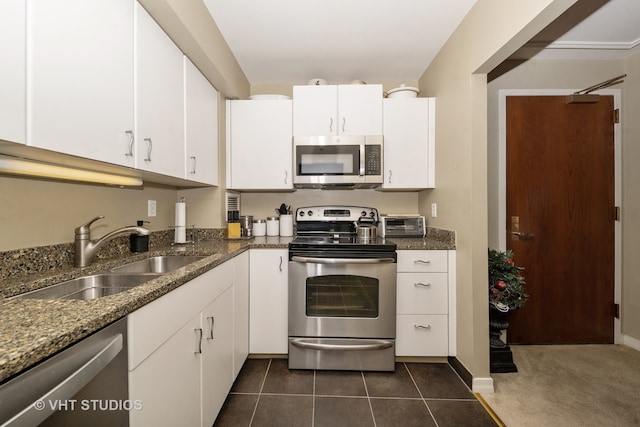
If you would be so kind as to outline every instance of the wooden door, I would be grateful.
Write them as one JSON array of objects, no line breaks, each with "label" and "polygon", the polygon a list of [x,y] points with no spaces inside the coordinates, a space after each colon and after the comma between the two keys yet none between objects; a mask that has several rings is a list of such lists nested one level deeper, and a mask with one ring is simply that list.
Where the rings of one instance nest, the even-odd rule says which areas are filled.
[{"label": "wooden door", "polygon": [[507,100],[507,247],[515,252],[515,264],[523,266],[529,300],[522,309],[510,313],[508,340],[512,344],[613,343],[614,327],[614,153],[613,96],[602,96],[597,104],[566,104],[563,96],[509,96]]}]

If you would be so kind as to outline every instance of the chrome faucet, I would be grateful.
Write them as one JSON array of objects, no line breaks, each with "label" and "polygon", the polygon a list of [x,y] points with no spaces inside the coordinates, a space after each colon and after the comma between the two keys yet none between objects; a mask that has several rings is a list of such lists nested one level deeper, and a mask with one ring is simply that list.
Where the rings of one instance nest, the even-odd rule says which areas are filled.
[{"label": "chrome faucet", "polygon": [[76,267],[86,267],[91,263],[97,251],[108,241],[114,238],[122,235],[135,233],[139,235],[148,235],[151,233],[148,229],[138,226],[131,226],[120,228],[109,233],[94,242],[91,241],[90,230],[91,224],[100,219],[105,217],[101,215],[80,226],[75,229],[75,247],[74,262]]}]

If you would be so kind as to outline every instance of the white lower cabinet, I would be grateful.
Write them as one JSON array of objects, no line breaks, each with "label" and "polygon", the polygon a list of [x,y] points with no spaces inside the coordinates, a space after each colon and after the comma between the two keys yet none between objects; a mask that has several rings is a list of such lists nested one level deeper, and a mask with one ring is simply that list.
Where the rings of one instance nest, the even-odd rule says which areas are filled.
[{"label": "white lower cabinet", "polygon": [[234,285],[233,289],[234,293],[233,297],[234,311],[234,365],[233,363],[234,379],[238,375],[249,353],[249,251],[246,251],[234,258]]},{"label": "white lower cabinet", "polygon": [[204,336],[201,341],[201,356],[202,422],[202,426],[211,426],[220,411],[235,378],[233,370],[234,355],[233,328],[233,288],[228,288],[224,293],[205,308],[201,314],[201,326]]},{"label": "white lower cabinet", "polygon": [[455,259],[455,251],[436,250],[399,250],[398,256],[396,340],[396,356],[444,356],[455,355],[455,344],[450,342],[454,333],[453,322],[454,316],[451,310],[453,306],[455,294],[454,289],[453,272],[450,272],[452,263]]},{"label": "white lower cabinet", "polygon": [[130,411],[130,425],[135,426],[164,425],[199,426],[211,426],[224,402],[235,378],[234,363],[236,359],[234,329],[235,310],[239,305],[234,302],[234,267],[236,262],[234,258],[130,314],[128,321],[129,371],[129,399],[142,403],[142,409]]},{"label": "white lower cabinet", "polygon": [[288,354],[288,249],[251,249],[250,255],[250,353],[257,354]]}]

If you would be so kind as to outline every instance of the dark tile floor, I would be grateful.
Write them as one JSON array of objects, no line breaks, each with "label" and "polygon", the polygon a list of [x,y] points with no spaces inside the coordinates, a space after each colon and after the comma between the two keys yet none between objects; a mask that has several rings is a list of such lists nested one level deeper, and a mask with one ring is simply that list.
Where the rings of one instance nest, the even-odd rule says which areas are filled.
[{"label": "dark tile floor", "polygon": [[396,372],[312,371],[287,369],[287,359],[247,359],[215,423],[214,427],[271,426],[335,427],[384,426],[483,427],[497,425],[465,384],[447,363],[396,363]]}]

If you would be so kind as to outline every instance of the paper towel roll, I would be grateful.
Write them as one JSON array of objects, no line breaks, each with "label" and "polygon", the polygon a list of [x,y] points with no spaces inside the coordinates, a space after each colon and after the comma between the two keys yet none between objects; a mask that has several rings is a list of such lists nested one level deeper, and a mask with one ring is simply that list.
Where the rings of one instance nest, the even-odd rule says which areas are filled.
[{"label": "paper towel roll", "polygon": [[175,210],[175,243],[186,243],[186,204],[183,200],[176,203]]}]

